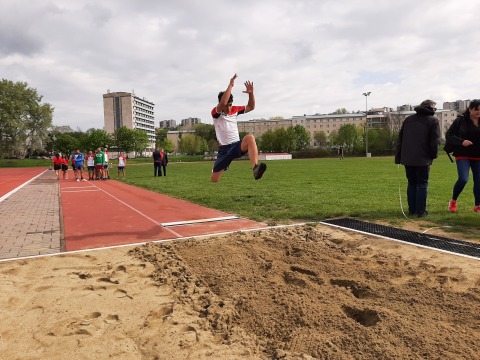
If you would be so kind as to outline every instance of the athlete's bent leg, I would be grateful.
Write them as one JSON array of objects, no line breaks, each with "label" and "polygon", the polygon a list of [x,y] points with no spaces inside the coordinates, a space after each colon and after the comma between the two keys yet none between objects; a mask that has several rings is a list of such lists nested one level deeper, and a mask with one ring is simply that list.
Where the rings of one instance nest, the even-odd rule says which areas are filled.
[{"label": "athlete's bent leg", "polygon": [[257,145],[255,139],[253,135],[249,134],[243,138],[241,145],[241,148],[242,152],[248,152],[249,158],[253,167],[258,164],[258,150]]},{"label": "athlete's bent leg", "polygon": [[220,179],[224,171],[223,169],[222,171],[216,172],[212,172],[211,175],[211,181],[215,183],[217,183]]}]

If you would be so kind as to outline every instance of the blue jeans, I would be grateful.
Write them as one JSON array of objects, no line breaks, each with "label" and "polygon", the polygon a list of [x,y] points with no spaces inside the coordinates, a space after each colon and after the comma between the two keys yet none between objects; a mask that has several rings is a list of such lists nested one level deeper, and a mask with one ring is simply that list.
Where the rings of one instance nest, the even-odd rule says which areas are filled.
[{"label": "blue jeans", "polygon": [[407,194],[408,203],[409,209],[409,214],[411,215],[415,214],[420,216],[426,214],[426,206],[428,183],[429,176],[430,166],[405,166],[406,176],[408,181]]},{"label": "blue jeans", "polygon": [[475,201],[475,206],[480,205],[480,160],[471,160],[463,159],[461,160],[456,160],[457,170],[458,174],[458,178],[453,188],[453,192],[452,199],[457,200],[460,194],[463,190],[469,179],[469,175],[470,169],[472,170],[473,180],[474,183],[473,190]]}]

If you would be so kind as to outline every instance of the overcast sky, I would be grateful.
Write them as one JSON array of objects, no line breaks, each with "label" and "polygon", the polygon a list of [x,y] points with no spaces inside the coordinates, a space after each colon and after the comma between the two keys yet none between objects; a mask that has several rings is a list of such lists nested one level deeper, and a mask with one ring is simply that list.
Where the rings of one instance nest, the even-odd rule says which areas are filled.
[{"label": "overcast sky", "polygon": [[55,106],[54,125],[67,125],[84,130],[103,127],[103,94],[108,90],[132,92],[155,103],[156,127],[160,120],[198,117],[205,123],[212,123],[210,111],[216,105],[218,92],[226,88],[232,75],[237,72],[238,78],[233,91],[235,104],[244,105],[248,98],[243,92],[246,79],[255,84],[256,109],[238,119],[242,120],[332,112],[339,108],[356,111],[365,109],[365,92],[370,91],[368,107],[394,107],[404,104],[416,104],[429,97],[441,105],[443,101],[480,98],[480,46],[480,27],[478,3],[472,0],[311,0],[144,0],[63,1],[59,0],[0,0],[0,77],[14,81],[24,81],[44,96],[43,100]]}]

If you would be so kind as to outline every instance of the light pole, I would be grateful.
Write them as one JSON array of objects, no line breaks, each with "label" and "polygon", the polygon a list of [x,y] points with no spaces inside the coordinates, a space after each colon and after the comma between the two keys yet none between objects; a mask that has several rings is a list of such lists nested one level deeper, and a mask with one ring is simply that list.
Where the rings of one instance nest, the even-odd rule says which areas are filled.
[{"label": "light pole", "polygon": [[362,94],[365,96],[366,104],[366,124],[365,129],[366,135],[366,143],[365,141],[366,147],[366,157],[368,157],[368,105],[367,101],[368,97],[371,93],[372,92],[366,92]]}]

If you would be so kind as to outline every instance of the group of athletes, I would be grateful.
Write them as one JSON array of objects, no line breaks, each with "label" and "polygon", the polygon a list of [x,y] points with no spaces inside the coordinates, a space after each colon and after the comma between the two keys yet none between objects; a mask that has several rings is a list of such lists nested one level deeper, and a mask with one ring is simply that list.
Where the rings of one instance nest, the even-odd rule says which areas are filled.
[{"label": "group of athletes", "polygon": [[[88,172],[88,180],[106,180],[110,179],[109,166],[109,155],[107,147],[103,150],[99,147],[95,152],[90,151],[85,155],[78,149],[69,156],[65,154],[56,153],[53,159],[53,165],[57,178],[60,179],[60,170],[63,174],[63,179],[68,180],[68,166],[70,164],[74,172],[74,181],[88,181],[84,177],[84,169],[86,168]],[[118,158],[118,177],[122,176],[125,177],[126,155],[121,151]]]}]

